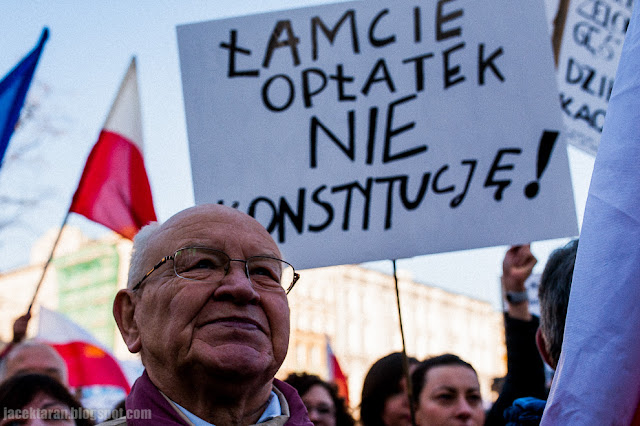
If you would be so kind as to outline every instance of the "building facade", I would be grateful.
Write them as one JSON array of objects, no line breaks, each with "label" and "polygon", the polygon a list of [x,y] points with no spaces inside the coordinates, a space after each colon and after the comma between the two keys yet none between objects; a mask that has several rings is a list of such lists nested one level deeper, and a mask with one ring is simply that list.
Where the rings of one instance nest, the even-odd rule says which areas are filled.
[{"label": "building facade", "polygon": [[326,345],[328,340],[342,368],[348,378],[350,403],[355,407],[359,403],[362,384],[369,368],[376,360],[389,353],[402,350],[402,340],[399,318],[401,313],[407,354],[421,360],[429,356],[452,353],[471,363],[478,372],[483,396],[490,401],[495,397],[491,392],[492,379],[506,375],[506,350],[504,344],[504,327],[502,314],[495,311],[490,304],[413,281],[400,271],[398,275],[398,292],[401,310],[399,315],[394,279],[391,275],[353,265],[332,267],[301,271],[302,278],[289,295],[292,331],[289,352],[278,377],[284,377],[291,372],[307,371],[324,377],[328,374]]}]

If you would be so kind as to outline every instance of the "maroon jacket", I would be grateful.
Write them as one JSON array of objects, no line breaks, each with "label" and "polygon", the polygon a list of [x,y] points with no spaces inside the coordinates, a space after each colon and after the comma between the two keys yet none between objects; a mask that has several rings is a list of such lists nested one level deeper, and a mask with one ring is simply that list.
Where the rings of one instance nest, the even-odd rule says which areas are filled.
[{"label": "maroon jacket", "polygon": [[[136,426],[155,425],[159,426],[178,425],[186,426],[187,424],[180,415],[171,405],[151,381],[145,369],[141,377],[137,379],[126,399],[126,410],[130,416],[125,423],[129,426]],[[274,385],[284,396],[289,406],[290,416],[284,426],[313,426],[303,402],[294,388],[278,379],[274,379]],[[140,419],[135,417],[142,417],[147,412],[142,410],[151,410],[151,419]],[[110,424],[126,424],[123,422]]]}]

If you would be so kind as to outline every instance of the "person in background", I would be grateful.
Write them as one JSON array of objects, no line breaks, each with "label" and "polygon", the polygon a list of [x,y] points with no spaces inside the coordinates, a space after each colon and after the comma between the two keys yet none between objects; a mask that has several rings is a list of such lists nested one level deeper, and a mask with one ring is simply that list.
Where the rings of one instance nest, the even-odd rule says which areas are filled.
[{"label": "person in background", "polygon": [[47,375],[39,374],[28,374],[14,376],[3,382],[0,386],[0,412],[2,416],[0,426],[24,425],[29,426],[51,425],[62,426],[89,426],[94,425],[91,414],[70,394],[69,390],[58,381]]},{"label": "person in background", "polygon": [[0,353],[0,360],[6,356],[13,346],[21,342],[26,336],[28,324],[31,317],[31,313],[28,313],[19,317],[14,321],[13,328],[13,336],[12,341],[5,346]]},{"label": "person in background", "polygon": [[[579,240],[575,239],[564,246],[553,251],[548,259],[541,277],[539,289],[540,313],[541,313],[540,326],[536,334],[536,340],[538,351],[546,363],[555,370],[560,358],[572,280]],[[528,425],[537,425],[540,421],[547,401],[542,398],[532,395],[516,399],[513,404],[505,410],[504,415],[507,425],[511,426]]]},{"label": "person in background", "polygon": [[[385,356],[374,363],[366,375],[363,386],[360,408],[360,421],[363,426],[411,426],[411,411],[403,365],[403,355],[400,351]],[[417,358],[408,357],[409,372],[418,364]]]},{"label": "person in background", "polygon": [[502,426],[506,424],[503,413],[517,398],[531,396],[538,398],[546,398],[546,392],[544,365],[536,346],[536,335],[539,324],[539,318],[530,313],[528,295],[525,284],[537,262],[530,250],[530,245],[517,245],[510,248],[505,254],[503,261],[502,287],[505,298],[507,310],[504,316],[506,349],[507,347],[507,374],[499,396],[487,414],[486,424],[492,426]]},{"label": "person in background", "polygon": [[164,223],[147,225],[135,236],[127,287],[116,294],[113,311],[118,328],[130,352],[140,354],[145,370],[135,383],[125,401],[126,413],[150,410],[151,419],[144,421],[124,417],[114,420],[109,424],[190,425],[211,425],[222,426],[260,424],[264,426],[311,426],[303,403],[294,388],[274,378],[287,353],[290,331],[290,316],[287,294],[299,278],[292,265],[283,260],[279,248],[267,230],[252,217],[236,209],[224,205],[206,204],[192,207],[177,213]]},{"label": "person in background", "polygon": [[55,349],[43,342],[29,340],[16,344],[0,362],[0,382],[17,375],[32,373],[36,373],[48,375],[68,388],[68,373],[67,366],[64,360]]},{"label": "person in background", "polygon": [[415,413],[417,426],[433,426],[456,425],[479,426],[484,424],[485,416],[477,373],[471,365],[453,354],[445,354],[427,359],[418,365],[412,374],[412,379],[414,403],[416,408]]},{"label": "person in background", "polygon": [[337,387],[333,384],[325,381],[316,375],[305,373],[291,373],[284,381],[295,388],[301,397],[303,402],[306,406],[309,418],[315,426],[352,426],[356,423],[348,410],[345,400],[338,395]]},{"label": "person in background", "polygon": [[19,317],[14,321],[13,328],[13,336],[12,341],[5,345],[0,352],[0,361],[4,359],[14,346],[18,344],[24,340],[26,336],[28,324],[31,317],[31,313],[28,313]]}]

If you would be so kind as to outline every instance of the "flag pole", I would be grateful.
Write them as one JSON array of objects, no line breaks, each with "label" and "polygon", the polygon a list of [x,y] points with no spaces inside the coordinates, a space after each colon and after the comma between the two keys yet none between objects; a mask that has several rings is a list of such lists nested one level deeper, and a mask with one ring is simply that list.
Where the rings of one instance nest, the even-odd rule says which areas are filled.
[{"label": "flag pole", "polygon": [[415,417],[415,408],[413,402],[413,394],[412,383],[409,369],[409,365],[405,341],[401,311],[398,280],[396,264],[396,260],[392,259],[393,269],[393,273],[395,285],[395,289],[398,312],[400,331],[402,342],[402,352],[403,372],[405,377],[407,394],[409,400],[409,404],[411,417],[411,425],[416,426]]},{"label": "flag pole", "polygon": [[60,240],[64,227],[65,227],[70,214],[70,210],[68,209],[61,226],[50,253],[49,257],[44,265],[40,279],[36,287],[30,304],[27,311],[27,314],[30,314],[32,308],[40,288],[44,280],[45,275],[49,265],[53,258],[55,250]]}]

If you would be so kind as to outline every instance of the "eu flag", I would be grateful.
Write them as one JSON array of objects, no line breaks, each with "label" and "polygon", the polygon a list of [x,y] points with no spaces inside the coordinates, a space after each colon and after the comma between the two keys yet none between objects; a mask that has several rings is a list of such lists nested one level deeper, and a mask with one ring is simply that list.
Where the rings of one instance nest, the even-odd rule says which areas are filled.
[{"label": "eu flag", "polygon": [[49,35],[48,29],[44,28],[37,46],[0,81],[0,166],[9,142],[9,141],[20,116],[20,112],[25,100],[27,92],[43,47]]}]

